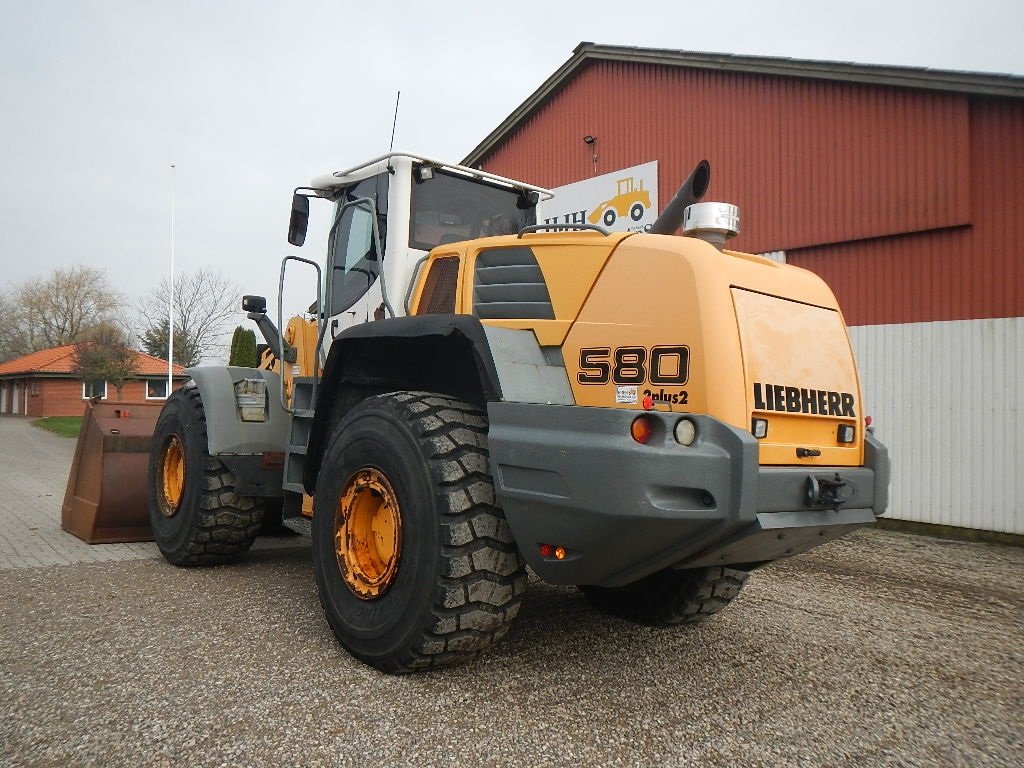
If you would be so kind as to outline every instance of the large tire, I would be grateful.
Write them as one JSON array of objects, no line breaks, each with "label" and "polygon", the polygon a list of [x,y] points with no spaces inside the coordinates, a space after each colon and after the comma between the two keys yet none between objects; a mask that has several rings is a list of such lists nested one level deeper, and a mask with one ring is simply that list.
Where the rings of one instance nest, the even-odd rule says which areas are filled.
[{"label": "large tire", "polygon": [[149,466],[148,499],[150,521],[155,541],[165,558],[174,565],[183,566],[220,564],[236,559],[249,549],[261,528],[263,508],[262,499],[237,495],[234,491],[235,479],[220,460],[209,454],[205,412],[199,389],[193,386],[174,391],[162,409],[153,435]]},{"label": "large tire", "polygon": [[746,571],[716,566],[685,570],[666,569],[626,586],[613,588],[590,586],[581,587],[585,595],[593,606],[605,612],[647,624],[668,626],[701,621],[722,610],[738,595],[749,575]]},{"label": "large tire", "polygon": [[526,587],[525,565],[495,497],[488,462],[486,417],[478,408],[447,396],[422,392],[398,392],[371,397],[352,409],[336,427],[323,459],[316,490],[312,535],[314,571],[320,599],[329,624],[341,644],[357,658],[387,673],[402,673],[470,660],[505,635],[517,613]]}]

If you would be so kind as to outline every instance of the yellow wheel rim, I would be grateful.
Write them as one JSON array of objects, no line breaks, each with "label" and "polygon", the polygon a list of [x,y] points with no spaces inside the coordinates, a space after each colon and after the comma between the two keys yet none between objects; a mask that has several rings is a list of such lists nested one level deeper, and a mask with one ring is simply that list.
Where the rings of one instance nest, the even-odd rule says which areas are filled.
[{"label": "yellow wheel rim", "polygon": [[171,435],[165,444],[162,452],[161,473],[161,485],[162,495],[160,509],[164,516],[171,517],[177,513],[184,492],[185,476],[184,450],[180,438],[176,435]]},{"label": "yellow wheel rim", "polygon": [[345,484],[337,505],[334,524],[336,557],[339,569],[347,586],[359,599],[370,600],[378,598],[391,586],[397,574],[401,545],[401,517],[397,498],[385,475],[377,469],[365,468],[356,472]]}]

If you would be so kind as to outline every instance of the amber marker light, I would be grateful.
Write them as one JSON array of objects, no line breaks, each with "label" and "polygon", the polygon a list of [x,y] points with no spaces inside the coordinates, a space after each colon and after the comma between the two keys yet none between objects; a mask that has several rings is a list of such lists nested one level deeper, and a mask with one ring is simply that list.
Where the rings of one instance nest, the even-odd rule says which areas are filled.
[{"label": "amber marker light", "polygon": [[647,444],[650,440],[653,434],[653,424],[651,420],[643,415],[633,420],[630,428],[630,432],[633,439],[640,444]]},{"label": "amber marker light", "polygon": [[554,555],[556,560],[564,560],[567,554],[566,548],[560,546],[555,548]]}]

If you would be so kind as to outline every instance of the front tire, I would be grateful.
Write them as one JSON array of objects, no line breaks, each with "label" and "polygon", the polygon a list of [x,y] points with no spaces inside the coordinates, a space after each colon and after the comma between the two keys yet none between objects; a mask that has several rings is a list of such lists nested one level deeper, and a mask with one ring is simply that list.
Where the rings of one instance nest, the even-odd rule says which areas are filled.
[{"label": "front tire", "polygon": [[470,660],[505,635],[518,612],[526,586],[525,565],[494,495],[487,450],[487,420],[481,411],[468,403],[431,392],[398,392],[371,397],[352,409],[337,426],[325,453],[316,489],[312,536],[314,570],[320,599],[330,626],[341,644],[357,658],[387,673],[402,673]]},{"label": "front tire", "polygon": [[581,588],[588,601],[598,610],[646,624],[670,626],[701,621],[722,610],[738,595],[749,575],[746,571],[715,566],[684,570],[665,569],[631,584],[615,588],[587,586]]},{"label": "front tire", "polygon": [[237,559],[250,548],[261,527],[263,512],[262,499],[237,495],[234,491],[235,478],[219,459],[209,454],[205,412],[199,388],[193,386],[174,391],[161,410],[153,437],[149,464],[148,495],[149,516],[154,539],[165,558],[174,565],[183,566],[219,564]]}]

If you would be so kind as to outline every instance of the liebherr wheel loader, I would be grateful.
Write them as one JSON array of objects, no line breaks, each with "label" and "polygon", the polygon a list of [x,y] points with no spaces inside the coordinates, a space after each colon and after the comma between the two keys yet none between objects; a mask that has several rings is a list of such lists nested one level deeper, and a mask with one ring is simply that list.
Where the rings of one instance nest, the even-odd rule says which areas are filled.
[{"label": "liebherr wheel loader", "polygon": [[[811,272],[723,248],[737,221],[733,206],[700,202],[709,181],[708,163],[701,163],[647,233],[608,233],[596,225],[537,226],[536,207],[549,191],[481,171],[400,152],[319,178],[294,193],[288,241],[297,247],[304,242],[311,198],[333,206],[319,295],[308,319],[294,318],[283,335],[280,298],[276,325],[268,318],[263,297],[245,296],[243,307],[264,332],[269,350],[262,368],[193,368],[189,385],[169,398],[156,425],[149,469],[149,518],[165,558],[178,565],[220,563],[248,550],[267,510],[280,509],[288,525],[309,524],[317,589],[329,624],[344,648],[368,664],[393,674],[471,659],[507,633],[526,589],[526,565],[548,583],[578,585],[594,607],[647,623],[672,625],[704,619],[729,604],[757,566],[810,549],[870,523],[886,508],[889,471],[886,450],[866,428],[858,376],[844,320],[831,290]],[[303,262],[320,272],[317,262],[289,255],[281,266]],[[689,237],[674,236],[685,220]]]}]

